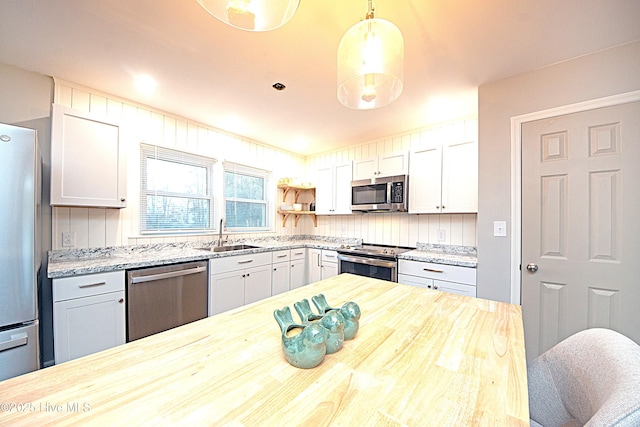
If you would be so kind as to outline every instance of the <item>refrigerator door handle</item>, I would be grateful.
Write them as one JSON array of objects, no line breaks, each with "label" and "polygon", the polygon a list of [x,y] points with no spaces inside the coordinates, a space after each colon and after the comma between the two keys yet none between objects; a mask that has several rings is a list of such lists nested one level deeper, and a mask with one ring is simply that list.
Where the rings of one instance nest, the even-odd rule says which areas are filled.
[{"label": "refrigerator door handle", "polygon": [[27,333],[21,333],[17,334],[11,335],[11,340],[0,343],[0,352],[3,351],[12,349],[21,346],[26,345],[28,341]]}]

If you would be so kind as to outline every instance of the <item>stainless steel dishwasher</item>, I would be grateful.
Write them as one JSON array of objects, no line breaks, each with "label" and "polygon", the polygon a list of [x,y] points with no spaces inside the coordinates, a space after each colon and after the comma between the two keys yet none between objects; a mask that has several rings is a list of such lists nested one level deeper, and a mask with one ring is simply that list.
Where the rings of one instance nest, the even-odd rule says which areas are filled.
[{"label": "stainless steel dishwasher", "polygon": [[127,271],[127,342],[141,338],[207,317],[208,307],[208,286],[207,261],[199,261],[147,268]]}]

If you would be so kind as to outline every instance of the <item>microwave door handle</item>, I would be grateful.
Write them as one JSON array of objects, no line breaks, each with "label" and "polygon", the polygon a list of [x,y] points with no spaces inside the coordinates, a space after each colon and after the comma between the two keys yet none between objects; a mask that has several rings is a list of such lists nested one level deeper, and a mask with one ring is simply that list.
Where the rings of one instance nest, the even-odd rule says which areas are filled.
[{"label": "microwave door handle", "polygon": [[388,203],[391,208],[393,202],[392,199],[392,187],[393,183],[392,182],[388,182],[387,185],[387,194],[386,199],[387,205]]}]

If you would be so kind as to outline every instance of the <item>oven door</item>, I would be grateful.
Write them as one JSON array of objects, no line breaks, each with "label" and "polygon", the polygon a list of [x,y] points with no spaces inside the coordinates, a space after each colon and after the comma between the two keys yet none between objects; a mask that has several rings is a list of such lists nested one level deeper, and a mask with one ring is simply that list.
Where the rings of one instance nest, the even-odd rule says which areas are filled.
[{"label": "oven door", "polygon": [[397,282],[397,261],[375,258],[364,257],[347,254],[341,254],[339,253],[337,257],[339,261],[338,266],[338,273],[348,273],[395,282]]}]

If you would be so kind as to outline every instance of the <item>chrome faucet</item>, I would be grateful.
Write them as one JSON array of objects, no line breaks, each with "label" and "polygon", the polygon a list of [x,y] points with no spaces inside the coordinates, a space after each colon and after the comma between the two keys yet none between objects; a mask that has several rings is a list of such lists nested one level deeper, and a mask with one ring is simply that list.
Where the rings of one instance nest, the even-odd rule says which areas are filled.
[{"label": "chrome faucet", "polygon": [[221,218],[220,220],[219,231],[219,235],[218,242],[217,246],[222,246],[222,236],[223,224],[224,218]]}]

